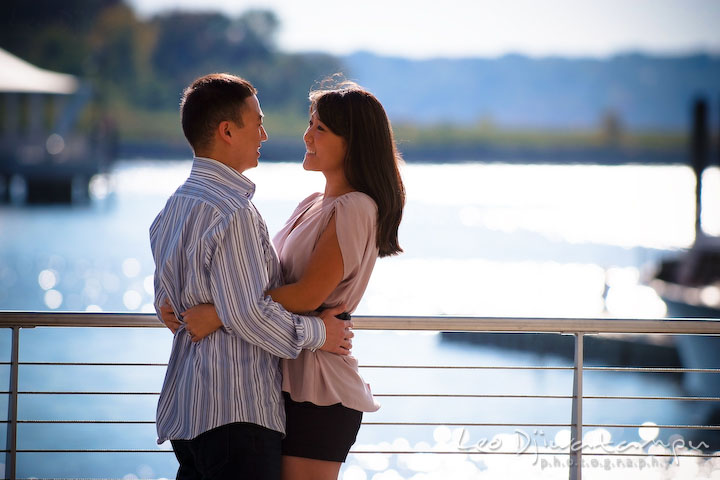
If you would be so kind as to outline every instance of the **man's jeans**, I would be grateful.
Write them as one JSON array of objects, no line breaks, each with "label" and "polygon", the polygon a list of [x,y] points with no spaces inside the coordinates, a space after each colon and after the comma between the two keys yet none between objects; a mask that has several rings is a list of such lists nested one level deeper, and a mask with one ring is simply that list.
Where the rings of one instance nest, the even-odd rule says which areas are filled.
[{"label": "man's jeans", "polygon": [[171,440],[173,449],[180,464],[177,474],[177,480],[223,480],[228,479],[279,480],[281,476],[281,433],[251,423],[232,423],[208,431],[191,440]]}]

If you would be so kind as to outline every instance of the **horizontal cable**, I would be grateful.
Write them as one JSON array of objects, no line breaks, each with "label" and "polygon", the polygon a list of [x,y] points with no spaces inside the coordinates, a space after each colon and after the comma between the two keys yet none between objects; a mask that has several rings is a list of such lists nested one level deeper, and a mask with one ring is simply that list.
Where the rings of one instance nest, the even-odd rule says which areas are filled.
[{"label": "horizontal cable", "polygon": [[[519,399],[570,399],[575,398],[571,395],[545,395],[523,394],[473,394],[417,393],[377,393],[372,396],[391,398],[395,397],[410,398],[496,398]],[[600,395],[584,395],[582,398],[586,400],[656,400],[720,402],[720,397],[671,396],[622,396]],[[160,392],[129,392],[107,391],[19,391],[18,395],[96,395],[159,396]]]},{"label": "horizontal cable", "polygon": [[[441,365],[359,365],[359,368],[376,369],[437,369],[460,370],[526,370],[571,371],[575,368],[571,366],[463,366]],[[699,368],[665,367],[597,367],[583,367],[583,371],[601,371],[624,372],[655,373],[720,373],[720,368]],[[168,363],[102,362],[18,362],[19,366],[80,366],[125,367],[167,367]],[[10,365],[10,362],[0,362],[0,365]]]},{"label": "horizontal cable", "polygon": [[[361,422],[365,426],[439,426],[458,427],[462,426],[475,427],[536,427],[555,428],[572,427],[571,423],[509,423],[487,422],[444,422],[440,421],[424,422],[407,422],[397,421],[395,422]],[[583,427],[594,428],[642,428],[708,430],[720,430],[720,425],[663,424],[648,425],[644,424],[583,424]],[[81,424],[124,425],[134,425],[155,424],[155,420],[17,420],[17,424]],[[0,420],[0,423],[9,423],[9,420]]]},{"label": "horizontal cable", "polygon": [[609,400],[661,400],[684,401],[705,401],[716,402],[720,401],[720,397],[704,397],[682,396],[614,396],[592,395],[584,395],[582,398],[586,400],[590,399]]},{"label": "horizontal cable", "polygon": [[[365,316],[359,315],[353,317],[354,330],[462,331],[495,332],[562,333],[572,334],[577,333],[656,333],[681,334],[720,335],[720,319],[674,319],[568,318],[472,317],[448,316]],[[45,312],[5,311],[0,313],[0,327],[14,327],[29,328],[41,326],[70,327],[138,327],[167,328],[157,318],[155,314],[88,312]]]},{"label": "horizontal cable", "polygon": [[562,395],[535,395],[513,394],[443,394],[421,393],[381,393],[372,395],[375,397],[404,397],[413,398],[417,397],[440,398],[503,398],[554,399],[572,399],[572,396]]},{"label": "horizontal cable", "polygon": [[566,367],[556,366],[447,366],[425,365],[359,365],[359,368],[399,369],[457,369],[480,370],[573,370],[574,368],[570,366]]},{"label": "horizontal cable", "polygon": [[[362,422],[363,425],[384,426],[389,426],[393,425],[400,426],[510,426],[533,427],[568,427],[572,425],[568,423],[489,423],[467,422]],[[155,420],[40,420],[36,419],[34,420],[16,420],[20,424],[116,424],[120,425],[129,424],[154,424]],[[8,421],[0,421],[0,423],[8,423]]]},{"label": "horizontal cable", "polygon": [[446,426],[450,427],[459,426],[496,427],[559,427],[569,427],[573,424],[565,423],[491,423],[469,422],[362,422],[362,425],[367,426]]},{"label": "horizontal cable", "polygon": [[[359,365],[359,368],[376,369],[437,369],[460,370],[526,370],[571,371],[575,368],[571,366],[463,366],[441,365]],[[583,371],[602,371],[625,372],[654,373],[720,373],[720,368],[694,368],[672,367],[602,367],[596,366],[594,367],[583,367]],[[108,362],[107,362],[18,362],[19,366],[97,366],[120,367],[167,367],[167,363]],[[11,365],[11,362],[0,362],[0,365]]]},{"label": "horizontal cable", "polygon": [[156,424],[155,420],[17,420],[17,424],[115,424],[119,425],[132,424]]},{"label": "horizontal cable", "polygon": [[703,430],[720,430],[720,425],[678,425],[656,424],[651,425],[639,424],[583,424],[583,427],[599,428],[603,427],[608,428],[653,428],[680,429]]},{"label": "horizontal cable", "polygon": [[[466,422],[362,422],[362,425],[373,426],[449,426],[503,427],[544,427],[553,428],[572,427],[571,423],[500,423]],[[653,428],[684,429],[711,430],[720,430],[720,425],[675,425],[655,424],[651,425],[637,424],[583,424],[583,427],[587,427],[598,428],[602,427],[611,428]]]},{"label": "horizontal cable", "polygon": [[[573,370],[573,367],[569,366],[564,367],[560,366],[463,366],[441,365],[359,365],[359,368],[396,369],[447,369],[470,370]],[[147,366],[156,367],[167,367],[168,363],[138,363],[130,362],[126,363],[112,362],[19,362],[18,365],[23,366],[89,366],[132,367],[143,367]],[[10,362],[0,362],[0,365],[10,365]]]},{"label": "horizontal cable", "polygon": [[132,396],[130,395],[152,396],[152,395],[159,396],[160,392],[128,392],[106,391],[18,391],[18,395],[125,395]]},{"label": "horizontal cable", "polygon": [[[494,455],[538,456],[556,455],[568,456],[568,451],[537,451],[530,449],[523,451],[485,451],[468,449],[466,450],[450,450],[446,451],[422,450],[350,450],[349,454],[417,455],[417,454],[436,455]],[[173,453],[173,450],[155,449],[18,449],[16,453],[144,453]],[[583,450],[582,456],[634,457],[692,458],[719,458],[715,454],[662,453],[615,453],[611,452],[591,453]],[[0,450],[7,454],[8,450]]]},{"label": "horizontal cable", "polygon": [[584,367],[583,371],[606,371],[629,372],[656,373],[720,373],[720,369],[714,368],[693,368],[671,367]]},{"label": "horizontal cable", "polygon": [[16,453],[173,453],[172,449],[167,450],[161,449],[17,449]]},{"label": "horizontal cable", "polygon": [[[377,397],[407,397],[411,398],[418,397],[441,398],[534,398],[557,399],[570,399],[574,397],[563,395],[533,395],[511,394],[444,394],[422,393],[379,393],[372,396]],[[126,395],[130,396],[135,395],[160,395],[160,392],[129,392],[107,391],[19,391],[18,395]]]},{"label": "horizontal cable", "polygon": [[18,366],[90,366],[135,367],[167,367],[168,363],[125,363],[103,362],[19,362]]},{"label": "horizontal cable", "polygon": [[[570,454],[566,451],[555,452],[535,451],[533,448],[528,451],[479,451],[475,450],[455,451],[428,451],[394,450],[358,451],[350,450],[349,454],[384,454],[388,455],[423,454],[434,454],[443,455],[450,454],[491,455],[507,455],[526,456],[530,455],[549,456],[547,455],[566,456]],[[587,452],[583,449],[582,456],[589,456],[630,457],[652,457],[675,458],[719,458],[714,454],[656,453],[591,453]]]}]

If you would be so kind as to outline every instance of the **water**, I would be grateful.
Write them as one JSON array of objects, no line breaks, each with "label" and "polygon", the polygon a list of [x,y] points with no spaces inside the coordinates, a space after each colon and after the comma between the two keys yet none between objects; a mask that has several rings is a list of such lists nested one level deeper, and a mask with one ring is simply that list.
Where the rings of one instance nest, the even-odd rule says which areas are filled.
[{"label": "water", "polygon": [[[399,235],[404,254],[379,261],[357,315],[590,316],[663,316],[664,306],[654,293],[637,282],[642,268],[670,251],[688,247],[693,242],[694,180],[688,167],[507,165],[470,163],[406,165],[403,171],[409,199]],[[119,162],[110,178],[93,183],[94,200],[87,206],[0,207],[0,309],[152,312],[152,262],[147,234],[152,219],[189,172],[189,161],[149,161]],[[98,329],[35,329],[22,331],[22,361],[166,362],[171,338],[166,331]],[[376,393],[418,392],[571,394],[572,378],[569,371],[403,370],[363,370]],[[569,365],[567,357],[449,343],[439,335],[357,332],[354,351],[362,364]],[[444,401],[382,397],[383,409],[364,418],[369,422],[406,421],[568,423],[569,400],[458,399]],[[530,476],[567,478],[566,469],[532,462],[532,458],[451,455],[439,459],[365,454],[351,457],[343,470],[343,479],[446,478],[492,478],[516,468]],[[20,455],[20,476],[173,477],[172,454],[27,454]],[[137,392],[157,392],[162,381],[163,367],[22,367],[20,390],[60,391],[76,387],[79,377],[86,391],[127,390]],[[69,424],[20,424],[21,448],[115,448],[168,449],[154,444],[154,426],[145,424],[116,426]],[[20,398],[20,419],[153,420],[156,397],[145,394],[133,397],[40,395]],[[297,163],[264,164],[247,174],[258,185],[254,201],[275,233],[300,199],[323,186],[321,175],[304,172]],[[585,423],[635,423],[682,424],[702,421],[697,405],[669,402],[586,401]],[[432,426],[390,427],[364,426],[357,441],[360,449],[457,449],[462,429]],[[613,374],[596,372],[586,376],[585,394],[646,395],[682,395],[678,379],[668,375]],[[562,438],[567,428],[524,429],[520,435],[513,427],[470,427],[465,433],[465,445],[502,435],[506,446],[524,434],[529,438]],[[706,172],[705,226],[709,233],[720,234],[720,171]],[[607,430],[613,441],[642,441],[636,428]],[[0,332],[0,352],[9,351],[7,332]],[[674,432],[660,431],[657,438],[669,442]],[[617,474],[617,469],[597,469],[593,474]],[[0,369],[0,381],[7,383],[7,369]],[[701,472],[713,468],[689,461]],[[662,470],[655,478],[678,473]]]}]

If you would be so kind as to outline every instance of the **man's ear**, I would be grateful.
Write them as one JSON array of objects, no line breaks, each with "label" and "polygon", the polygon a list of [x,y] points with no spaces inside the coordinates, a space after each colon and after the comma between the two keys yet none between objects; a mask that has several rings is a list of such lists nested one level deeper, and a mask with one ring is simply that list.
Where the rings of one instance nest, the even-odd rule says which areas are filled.
[{"label": "man's ear", "polygon": [[217,125],[217,133],[221,140],[229,144],[232,140],[232,126],[230,121],[224,121]]}]

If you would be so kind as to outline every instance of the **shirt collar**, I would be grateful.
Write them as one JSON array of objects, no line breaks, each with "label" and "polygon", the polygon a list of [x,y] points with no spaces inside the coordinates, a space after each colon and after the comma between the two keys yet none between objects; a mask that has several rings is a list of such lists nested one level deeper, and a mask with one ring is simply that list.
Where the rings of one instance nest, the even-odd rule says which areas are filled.
[{"label": "shirt collar", "polygon": [[236,170],[216,160],[209,158],[196,156],[193,160],[191,175],[208,179],[231,188],[239,190],[248,198],[252,198],[256,188],[255,184],[242,174]]}]

